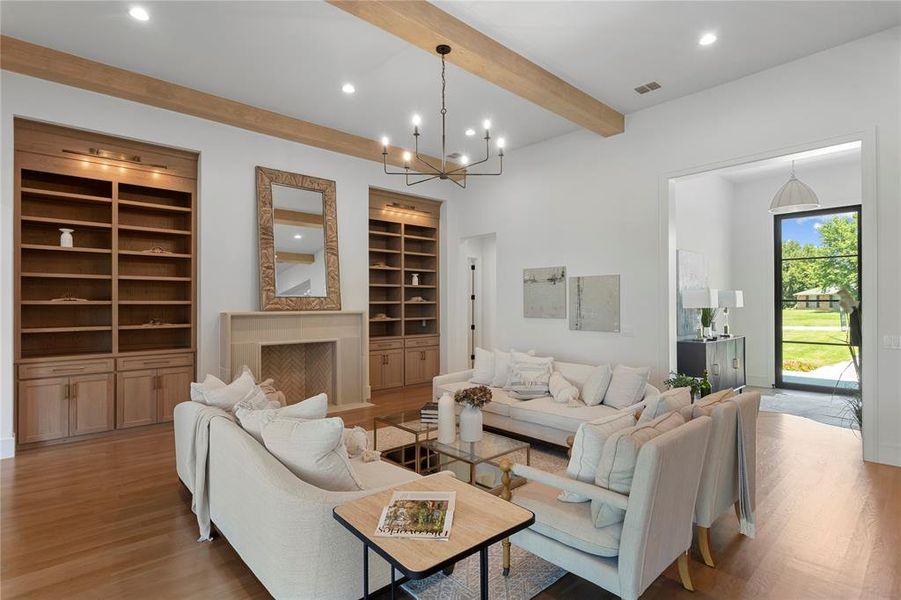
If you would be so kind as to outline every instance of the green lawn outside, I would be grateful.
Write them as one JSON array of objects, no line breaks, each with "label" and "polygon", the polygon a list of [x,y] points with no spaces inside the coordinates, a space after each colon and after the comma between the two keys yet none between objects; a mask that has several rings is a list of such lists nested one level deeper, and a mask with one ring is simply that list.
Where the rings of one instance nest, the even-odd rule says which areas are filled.
[{"label": "green lawn outside", "polygon": [[841,326],[840,313],[836,311],[822,311],[810,309],[800,309],[791,308],[784,309],[782,314],[783,326]]}]

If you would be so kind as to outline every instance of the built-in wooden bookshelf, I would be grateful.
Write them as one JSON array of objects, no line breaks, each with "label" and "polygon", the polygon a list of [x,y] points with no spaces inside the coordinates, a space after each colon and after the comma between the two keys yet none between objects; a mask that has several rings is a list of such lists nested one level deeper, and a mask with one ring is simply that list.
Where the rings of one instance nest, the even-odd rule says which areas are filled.
[{"label": "built-in wooden bookshelf", "polygon": [[[428,382],[437,373],[439,337],[439,244],[440,202],[379,190],[370,190],[369,251],[369,284],[370,384],[373,390]],[[415,274],[418,285],[413,284]]]},{"label": "built-in wooden bookshelf", "polygon": [[[16,322],[15,357],[18,366],[17,439],[19,445],[66,440],[74,436],[171,419],[171,405],[188,392],[166,386],[182,385],[186,366],[193,372],[195,344],[196,206],[197,155],[85,132],[15,119]],[[130,390],[144,395],[139,400],[125,399],[114,381],[124,371],[139,368],[152,371],[145,390]],[[62,247],[60,228],[73,230],[73,247]],[[90,382],[73,380],[88,374],[108,374],[111,384],[95,384],[99,375],[91,375]],[[164,369],[177,366],[178,377]]]}]

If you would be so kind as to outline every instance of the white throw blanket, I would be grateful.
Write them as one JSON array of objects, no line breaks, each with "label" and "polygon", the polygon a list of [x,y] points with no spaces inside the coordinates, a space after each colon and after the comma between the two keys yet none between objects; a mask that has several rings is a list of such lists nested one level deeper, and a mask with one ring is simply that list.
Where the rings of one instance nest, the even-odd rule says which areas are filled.
[{"label": "white throw blanket", "polygon": [[737,411],[736,421],[737,425],[736,438],[737,450],[740,533],[752,539],[755,535],[755,499],[752,490],[756,490],[756,417],[759,407],[756,402],[746,401],[740,403],[736,401]]},{"label": "white throw blanket", "polygon": [[194,444],[190,450],[189,464],[193,466],[193,489],[192,510],[196,515],[200,533],[199,541],[210,541],[211,521],[210,517],[208,484],[209,430],[211,420],[216,417],[222,417],[234,421],[234,416],[216,407],[206,406],[197,413],[197,419],[195,423],[195,435]]}]

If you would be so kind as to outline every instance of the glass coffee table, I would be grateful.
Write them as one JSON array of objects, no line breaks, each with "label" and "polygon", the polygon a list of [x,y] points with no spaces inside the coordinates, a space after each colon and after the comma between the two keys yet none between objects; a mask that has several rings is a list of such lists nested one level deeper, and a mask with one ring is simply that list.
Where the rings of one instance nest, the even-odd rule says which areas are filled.
[{"label": "glass coffee table", "polygon": [[378,450],[378,428],[380,424],[395,428],[412,435],[414,440],[412,444],[408,444],[398,447],[382,450],[387,459],[421,474],[432,470],[431,457],[422,452],[422,444],[431,436],[437,432],[437,423],[425,423],[420,420],[419,410],[412,410],[387,415],[374,417],[373,422],[373,449]]},{"label": "glass coffee table", "polygon": [[[525,451],[527,465],[530,465],[530,443],[490,432],[484,431],[480,442],[463,442],[458,439],[450,444],[443,444],[434,439],[426,439],[422,444],[429,454],[435,453],[439,459],[435,470],[452,470],[459,479],[498,495],[501,489],[501,472],[497,463],[498,459],[518,451]],[[526,480],[514,476],[511,482],[511,489],[523,484]]]}]

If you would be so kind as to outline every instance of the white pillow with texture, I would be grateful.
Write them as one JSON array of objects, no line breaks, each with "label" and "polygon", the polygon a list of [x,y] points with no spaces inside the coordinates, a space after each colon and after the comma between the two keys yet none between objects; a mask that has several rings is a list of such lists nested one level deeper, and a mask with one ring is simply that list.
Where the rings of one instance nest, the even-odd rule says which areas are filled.
[{"label": "white pillow with texture", "polygon": [[550,394],[557,402],[564,404],[575,402],[579,399],[579,391],[577,387],[572,384],[558,371],[554,371],[551,375],[549,381],[548,386]]},{"label": "white pillow with texture", "polygon": [[495,372],[495,353],[481,348],[475,348],[475,358],[472,377],[469,382],[483,385],[491,385],[493,381]]},{"label": "white pillow with texture", "polygon": [[586,380],[582,390],[582,399],[585,404],[589,406],[595,406],[602,403],[611,381],[613,371],[610,365],[605,365],[594,367]]},{"label": "white pillow with texture", "polygon": [[[639,425],[612,433],[605,442],[601,458],[598,464],[595,479],[596,485],[627,495],[631,492],[631,486],[639,452],[643,444],[664,433],[684,424],[685,420],[677,410],[661,416],[645,425]],[[625,511],[598,500],[591,500],[591,513],[596,527],[603,527],[624,521]]]},{"label": "white pillow with texture", "polygon": [[256,383],[252,373],[249,368],[245,366],[240,374],[231,384],[220,386],[221,381],[214,377],[208,375],[204,382],[200,384],[196,383],[191,383],[191,399],[210,406],[215,406],[226,411],[232,411],[234,406],[255,389]]},{"label": "white pillow with texture", "polygon": [[[600,461],[606,440],[615,432],[636,426],[636,419],[632,413],[614,415],[593,421],[581,424],[575,434],[569,463],[566,470],[567,475],[573,479],[584,482],[594,484],[596,476],[597,467]],[[586,502],[590,498],[571,492],[564,492],[557,499],[566,502]]]},{"label": "white pillow with texture", "polygon": [[310,420],[279,417],[264,424],[262,431],[265,446],[277,459],[302,480],[321,489],[332,491],[352,491],[364,489],[353,471],[343,440],[344,432],[344,422],[339,417]]},{"label": "white pillow with texture", "polygon": [[631,406],[641,401],[644,396],[645,390],[650,374],[650,368],[646,367],[633,368],[618,364],[613,371],[612,376],[603,401],[604,404],[620,409]]},{"label": "white pillow with texture", "polygon": [[513,397],[524,400],[542,397],[549,395],[549,382],[553,367],[553,357],[537,357],[515,351],[511,351],[510,375],[504,389],[510,392]]},{"label": "white pillow with texture", "polygon": [[[490,384],[493,387],[503,388],[506,385],[509,378],[509,372],[511,360],[511,354],[517,351],[505,352],[494,348],[494,376]],[[534,355],[535,351],[530,349],[528,355]]]},{"label": "white pillow with texture", "polygon": [[242,402],[235,405],[235,415],[241,427],[261,443],[265,443],[261,432],[265,424],[277,418],[290,418],[308,420],[324,419],[327,414],[328,400],[326,394],[322,393],[302,401],[298,403],[275,409],[270,408],[254,409]]},{"label": "white pillow with texture", "polygon": [[343,442],[349,456],[354,457],[361,455],[368,449],[368,437],[365,429],[361,427],[357,426],[352,428],[345,428],[343,436]]},{"label": "white pillow with texture", "polygon": [[643,425],[669,412],[679,410],[691,405],[691,387],[683,387],[668,390],[648,401],[641,414],[638,424]]}]

